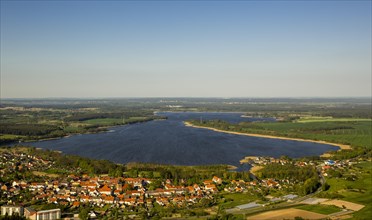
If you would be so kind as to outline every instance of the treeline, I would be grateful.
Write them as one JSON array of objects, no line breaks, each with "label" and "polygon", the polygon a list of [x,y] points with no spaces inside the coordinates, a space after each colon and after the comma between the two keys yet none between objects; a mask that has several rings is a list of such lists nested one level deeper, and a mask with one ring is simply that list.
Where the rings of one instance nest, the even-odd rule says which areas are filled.
[{"label": "treeline", "polygon": [[83,121],[92,119],[107,118],[122,118],[141,117],[146,117],[153,116],[152,112],[146,111],[128,111],[126,112],[104,113],[76,113],[73,115],[65,118],[65,121]]},{"label": "treeline", "polygon": [[59,127],[54,125],[38,124],[19,124],[1,123],[0,126],[0,133],[5,134],[21,135],[28,136],[36,136],[45,135],[50,133],[54,131],[63,130]]}]

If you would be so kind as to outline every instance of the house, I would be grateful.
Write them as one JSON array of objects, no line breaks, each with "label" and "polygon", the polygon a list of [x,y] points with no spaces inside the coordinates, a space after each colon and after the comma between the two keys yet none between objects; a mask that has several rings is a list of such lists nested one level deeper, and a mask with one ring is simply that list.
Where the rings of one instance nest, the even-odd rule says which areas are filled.
[{"label": "house", "polygon": [[205,190],[208,191],[217,192],[218,190],[214,184],[210,184],[205,186]]},{"label": "house", "polygon": [[111,188],[106,185],[102,186],[104,187],[98,189],[98,191],[102,194],[111,195],[112,190],[111,189]]},{"label": "house", "polygon": [[222,179],[216,176],[215,175],[212,179],[213,182],[219,185],[220,184],[222,184]]},{"label": "house", "polygon": [[129,199],[124,199],[124,204],[130,206],[131,206],[135,205],[136,199],[134,198],[127,198]]},{"label": "house", "polygon": [[193,186],[195,190],[196,191],[202,190],[201,189],[198,184],[194,184]]},{"label": "house", "polygon": [[13,215],[17,213],[19,216],[23,216],[23,211],[24,213],[23,207],[19,206],[14,206],[4,205],[6,206],[1,206],[1,215],[5,215],[7,214],[9,216]]},{"label": "house", "polygon": [[24,214],[26,218],[28,218],[32,220],[51,220],[60,219],[61,217],[61,210],[59,209],[44,210],[40,211],[36,211],[29,207],[28,206],[25,210]]},{"label": "house", "polygon": [[28,218],[32,219],[31,216],[34,216],[33,220],[34,219],[36,219],[36,215],[35,217],[36,212],[35,210],[30,207],[26,207],[25,209],[24,207],[24,215],[27,219]]},{"label": "house", "polygon": [[204,186],[205,185],[208,185],[213,184],[213,181],[211,180],[207,180],[203,181]]},{"label": "house", "polygon": [[103,198],[103,201],[106,203],[113,204],[114,202],[114,197],[112,196],[105,196],[107,197]]}]

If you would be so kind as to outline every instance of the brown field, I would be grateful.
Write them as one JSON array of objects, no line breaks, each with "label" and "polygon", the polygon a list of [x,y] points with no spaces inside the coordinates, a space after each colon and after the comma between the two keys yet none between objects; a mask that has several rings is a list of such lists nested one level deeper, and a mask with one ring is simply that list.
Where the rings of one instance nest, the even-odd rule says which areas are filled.
[{"label": "brown field", "polygon": [[350,210],[357,211],[358,211],[364,207],[364,205],[362,205],[355,203],[350,202],[342,200],[330,200],[323,202],[320,204],[330,205],[334,205],[343,208],[343,206]]},{"label": "brown field", "polygon": [[247,219],[262,220],[274,220],[289,219],[293,219],[296,217],[301,217],[305,219],[324,219],[328,217],[325,215],[312,212],[293,208],[288,208],[290,209],[287,209],[272,211],[265,212],[260,214],[248,217]]}]

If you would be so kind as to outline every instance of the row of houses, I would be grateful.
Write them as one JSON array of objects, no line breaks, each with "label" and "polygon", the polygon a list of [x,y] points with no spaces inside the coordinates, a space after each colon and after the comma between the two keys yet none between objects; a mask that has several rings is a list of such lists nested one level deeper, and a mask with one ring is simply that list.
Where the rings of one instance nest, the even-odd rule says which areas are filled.
[{"label": "row of houses", "polygon": [[101,207],[107,204],[111,204],[119,206],[141,206],[152,207],[154,203],[165,206],[172,204],[180,205],[189,204],[191,205],[197,202],[202,198],[209,197],[213,194],[218,192],[216,184],[222,184],[222,179],[214,176],[213,179],[204,181],[202,185],[195,184],[192,186],[173,186],[170,181],[165,181],[162,188],[151,190],[148,189],[153,180],[145,178],[114,178],[107,176],[99,176],[91,177],[87,175],[78,176],[74,175],[70,175],[65,179],[58,179],[41,182],[28,182],[24,180],[15,180],[8,184],[1,185],[1,193],[10,199],[25,190],[30,191],[33,195],[33,200],[42,201],[49,203],[57,204],[74,207],[79,207],[83,203],[89,203],[92,205]]}]

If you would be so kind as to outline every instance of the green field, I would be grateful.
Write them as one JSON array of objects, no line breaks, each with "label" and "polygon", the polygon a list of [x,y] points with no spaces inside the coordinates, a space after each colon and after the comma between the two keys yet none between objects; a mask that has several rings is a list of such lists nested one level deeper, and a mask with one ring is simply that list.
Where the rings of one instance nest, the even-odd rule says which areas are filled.
[{"label": "green field", "polygon": [[320,140],[344,144],[349,144],[353,146],[365,147],[372,148],[371,138],[372,128],[372,121],[331,121],[329,122],[318,122],[296,123],[287,122],[281,123],[262,123],[258,125],[260,129],[273,131],[276,134],[281,136],[296,137],[314,140]]},{"label": "green field", "polygon": [[333,213],[340,212],[342,209],[336,206],[332,205],[322,205],[319,204],[315,205],[305,205],[297,207],[295,208],[299,209],[313,212],[321,214],[328,215]]},{"label": "green field", "polygon": [[221,203],[221,207],[226,208],[224,209],[232,208],[236,206],[252,202],[258,199],[259,198],[255,195],[248,194],[244,193],[235,193],[231,194],[224,194],[223,197],[225,198],[225,202],[223,203]]},{"label": "green field", "polygon": [[352,146],[372,148],[371,133],[372,135],[372,121],[335,121],[313,122],[302,123],[290,122],[257,122],[255,123],[245,122],[237,124],[232,124],[221,121],[205,121],[202,123],[196,120],[191,122],[196,125],[215,128],[223,130],[233,131],[246,133],[261,134],[286,137],[299,138],[314,140],[319,140],[343,144],[348,144]]}]

